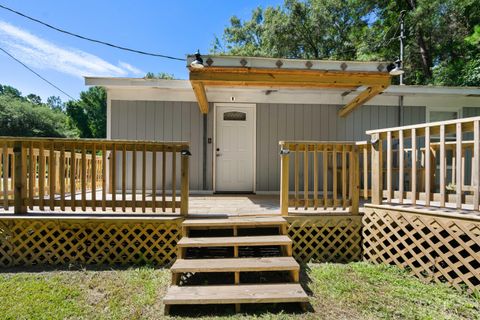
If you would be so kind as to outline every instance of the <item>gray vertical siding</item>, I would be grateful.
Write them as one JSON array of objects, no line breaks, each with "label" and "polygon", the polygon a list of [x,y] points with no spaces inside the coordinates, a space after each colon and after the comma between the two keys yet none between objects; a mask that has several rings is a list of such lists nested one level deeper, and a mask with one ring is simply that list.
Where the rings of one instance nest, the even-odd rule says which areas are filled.
[{"label": "gray vertical siding", "polygon": [[[257,104],[256,182],[258,191],[278,191],[280,180],[279,141],[284,140],[308,140],[331,141],[358,141],[367,139],[366,130],[398,126],[398,106],[362,106],[343,119],[337,116],[337,112],[343,106],[335,105],[303,105],[281,104]],[[421,123],[425,122],[425,107],[404,107],[402,118],[405,125]]]},{"label": "gray vertical siding", "polygon": [[[202,140],[203,134],[203,123],[202,116],[199,111],[197,103],[193,102],[173,102],[151,101],[121,101],[113,100],[111,104],[111,139],[145,140],[166,141],[189,141],[192,155],[190,162],[190,188],[193,190],[200,190],[203,186],[202,152],[203,148]],[[131,171],[127,173],[127,190],[131,185]],[[147,158],[147,168],[151,168],[151,158]],[[150,189],[151,180],[146,182]],[[158,188],[161,180],[157,178]],[[161,161],[157,155],[157,160],[160,165]],[[129,154],[127,161],[131,161]],[[152,178],[147,173],[147,177]],[[137,175],[140,180],[140,174]],[[180,166],[176,167],[180,170]]]},{"label": "gray vertical siding", "polygon": [[480,116],[480,107],[464,107],[462,111],[463,115],[463,118],[473,117]]},{"label": "gray vertical siding", "polygon": [[[278,141],[283,140],[357,141],[366,139],[365,130],[394,126],[398,126],[398,106],[362,106],[345,118],[339,118],[337,113],[341,106],[336,105],[257,104],[257,132],[256,169],[257,191],[279,191],[279,150]],[[190,190],[203,190],[203,115],[200,113],[196,102],[132,101],[113,100],[111,104],[111,138],[116,139],[170,141],[190,141],[192,155],[190,165]],[[425,122],[425,107],[404,107],[402,117],[405,125]],[[207,144],[207,190],[213,189],[213,144]],[[214,131],[213,103],[211,103],[207,121],[207,137],[213,139]],[[131,172],[127,172],[127,188],[131,187]],[[151,158],[147,158],[147,166],[150,167]],[[136,174],[140,179],[140,171]],[[468,108],[469,112],[476,109]],[[132,161],[129,156],[127,161]]]}]

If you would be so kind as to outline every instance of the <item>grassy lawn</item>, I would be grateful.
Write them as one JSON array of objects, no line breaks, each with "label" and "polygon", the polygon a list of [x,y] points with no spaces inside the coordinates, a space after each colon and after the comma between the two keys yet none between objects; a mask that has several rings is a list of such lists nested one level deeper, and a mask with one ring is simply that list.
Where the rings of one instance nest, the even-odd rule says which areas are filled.
[{"label": "grassy lawn", "polygon": [[[372,265],[365,263],[353,263],[348,265],[330,264],[311,264],[304,267],[303,282],[312,293],[311,302],[313,310],[307,314],[289,313],[270,313],[260,309],[254,313],[239,315],[227,314],[217,317],[204,316],[207,319],[384,319],[480,319],[480,297],[461,293],[440,284],[426,284],[393,267]],[[24,269],[0,274],[0,319],[76,319],[80,318],[97,319],[163,319],[163,307],[161,299],[170,281],[169,269],[157,269],[149,267],[109,270],[53,271],[28,272]]]}]

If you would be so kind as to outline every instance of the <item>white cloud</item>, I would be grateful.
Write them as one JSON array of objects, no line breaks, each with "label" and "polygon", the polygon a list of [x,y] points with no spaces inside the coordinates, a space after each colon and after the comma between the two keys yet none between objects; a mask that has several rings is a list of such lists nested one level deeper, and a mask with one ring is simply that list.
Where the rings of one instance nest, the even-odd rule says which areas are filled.
[{"label": "white cloud", "polygon": [[125,62],[121,61],[118,62],[119,66],[124,69],[135,75],[144,75],[145,73],[145,72]]},{"label": "white cloud", "polygon": [[23,62],[35,67],[45,69],[50,69],[77,77],[90,76],[127,76],[131,74],[136,75],[142,74],[141,70],[125,62],[119,62],[118,66],[112,64],[95,55],[73,48],[61,47],[15,26],[0,20],[0,42],[3,47]]}]

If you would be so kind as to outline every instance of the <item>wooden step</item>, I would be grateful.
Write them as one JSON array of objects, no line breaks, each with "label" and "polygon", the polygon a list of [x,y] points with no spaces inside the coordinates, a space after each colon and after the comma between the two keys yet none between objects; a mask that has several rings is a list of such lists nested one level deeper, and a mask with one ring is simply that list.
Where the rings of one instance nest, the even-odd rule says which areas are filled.
[{"label": "wooden step", "polygon": [[177,243],[177,246],[182,248],[189,247],[221,247],[244,246],[260,246],[281,245],[288,245],[292,243],[289,237],[284,235],[269,235],[267,236],[251,236],[229,237],[200,237],[196,238],[184,237]]},{"label": "wooden step", "polygon": [[182,226],[185,227],[220,227],[247,226],[279,226],[286,225],[287,221],[283,218],[279,216],[274,216],[270,217],[239,217],[220,219],[187,219],[183,221]]},{"label": "wooden step", "polygon": [[208,286],[170,286],[163,300],[164,304],[169,305],[196,304],[238,304],[261,303],[278,303],[301,302],[308,302],[308,297],[301,286],[298,284],[285,283],[287,284],[260,284],[238,285]]},{"label": "wooden step", "polygon": [[262,258],[237,258],[215,259],[177,259],[173,266],[171,267],[171,271],[175,273],[200,272],[250,272],[254,271],[258,272],[263,271],[298,271],[300,268],[298,263],[291,257],[264,257]]}]

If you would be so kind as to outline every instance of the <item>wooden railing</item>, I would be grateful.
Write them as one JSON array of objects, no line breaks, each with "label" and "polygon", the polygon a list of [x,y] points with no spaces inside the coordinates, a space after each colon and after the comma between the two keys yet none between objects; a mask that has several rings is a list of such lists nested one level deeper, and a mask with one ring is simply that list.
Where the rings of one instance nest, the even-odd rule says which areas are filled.
[{"label": "wooden railing", "polygon": [[[296,210],[301,207],[306,210],[320,211],[342,209],[358,214],[359,200],[359,182],[360,178],[359,157],[359,149],[354,142],[330,142],[308,141],[281,141],[281,176],[280,199],[281,211],[283,215],[287,215],[291,206]],[[293,157],[293,166],[290,165],[290,157]]]},{"label": "wooden railing", "polygon": [[119,208],[124,212],[135,212],[141,208],[142,212],[159,210],[165,213],[168,209],[175,213],[178,208],[183,215],[188,212],[188,191],[189,144],[184,142],[163,142],[74,139],[0,138],[1,160],[0,164],[1,182],[0,202],[6,211],[13,205],[15,213],[26,213],[28,209],[44,211],[88,210],[115,211]]},{"label": "wooden railing", "polygon": [[479,211],[480,159],[480,117],[463,119],[368,131],[367,134],[371,135],[372,149],[372,203],[379,204],[383,202],[442,207]]}]

